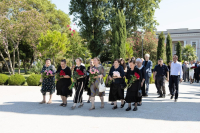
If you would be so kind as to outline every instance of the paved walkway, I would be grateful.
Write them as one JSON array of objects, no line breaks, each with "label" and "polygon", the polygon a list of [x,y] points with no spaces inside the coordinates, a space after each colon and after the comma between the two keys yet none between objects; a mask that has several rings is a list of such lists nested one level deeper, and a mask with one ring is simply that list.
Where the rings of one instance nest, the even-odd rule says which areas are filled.
[{"label": "paved walkway", "polygon": [[[164,99],[158,99],[154,85],[150,85],[150,96],[143,99],[143,105],[139,107],[137,112],[130,111],[126,113],[127,103],[123,109],[111,110],[112,106],[107,102],[109,90],[106,91],[105,104],[105,108],[100,110],[100,99],[96,96],[96,110],[90,111],[89,112],[90,104],[86,103],[84,105],[81,109],[77,108],[75,110],[71,110],[72,102],[72,98],[69,98],[68,107],[60,107],[59,105],[61,101],[59,96],[53,95],[53,104],[50,105],[46,104],[38,104],[41,100],[42,96],[40,92],[40,87],[16,86],[0,86],[0,133],[64,133],[68,132],[73,133],[119,133],[123,132],[132,133],[134,132],[147,133],[200,133],[200,85],[196,83],[192,85],[188,83],[181,83],[180,88],[180,93],[178,102],[176,103],[168,96]],[[88,97],[84,91],[84,100],[86,101]],[[117,106],[120,106],[119,101]],[[167,95],[169,92],[167,88]]]}]

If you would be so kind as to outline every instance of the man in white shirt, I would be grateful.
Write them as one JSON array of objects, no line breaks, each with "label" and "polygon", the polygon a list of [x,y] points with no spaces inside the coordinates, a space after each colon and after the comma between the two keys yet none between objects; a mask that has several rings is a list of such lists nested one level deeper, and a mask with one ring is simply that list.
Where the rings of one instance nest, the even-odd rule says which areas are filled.
[{"label": "man in white shirt", "polygon": [[[172,100],[174,96],[174,92],[175,94],[175,101],[176,103],[178,98],[179,84],[179,79],[181,83],[182,81],[182,66],[180,62],[178,62],[178,57],[179,56],[175,55],[173,57],[173,62],[171,64],[171,69],[170,78],[169,85],[171,97]],[[171,87],[173,86],[174,83],[175,85],[175,87]]]}]

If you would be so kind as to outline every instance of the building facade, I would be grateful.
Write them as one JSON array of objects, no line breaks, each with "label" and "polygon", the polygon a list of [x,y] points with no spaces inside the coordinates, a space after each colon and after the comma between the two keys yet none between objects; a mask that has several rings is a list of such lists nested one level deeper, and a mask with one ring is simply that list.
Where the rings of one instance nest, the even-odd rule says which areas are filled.
[{"label": "building facade", "polygon": [[[200,60],[200,29],[192,29],[184,28],[182,29],[169,29],[166,31],[157,31],[156,35],[157,34],[158,35],[162,32],[164,33],[165,37],[166,38],[167,38],[167,34],[170,33],[172,40],[172,53],[175,54],[176,54],[176,45],[178,41],[180,41],[183,47],[184,46],[188,44],[192,45],[195,49],[196,50],[197,60]],[[165,41],[166,43],[166,40]]]}]

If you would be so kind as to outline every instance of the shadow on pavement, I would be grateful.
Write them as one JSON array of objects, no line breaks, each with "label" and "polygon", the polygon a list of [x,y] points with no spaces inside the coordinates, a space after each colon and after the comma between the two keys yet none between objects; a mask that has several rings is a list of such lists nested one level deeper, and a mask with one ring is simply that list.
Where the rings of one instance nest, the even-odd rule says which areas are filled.
[{"label": "shadow on pavement", "polygon": [[118,109],[114,110],[112,110],[112,105],[109,104],[111,103],[105,103],[105,107],[104,109],[100,109],[100,102],[96,102],[95,105],[96,109],[91,111],[87,110],[90,108],[91,104],[89,103],[84,103],[84,106],[81,108],[75,108],[75,110],[71,110],[71,106],[73,105],[72,100],[68,100],[68,106],[66,107],[62,107],[58,105],[62,102],[58,100],[52,101],[57,103],[47,104],[41,104],[34,102],[7,102],[2,105],[0,105],[0,111],[3,112],[11,112],[25,114],[49,115],[70,116],[74,116],[99,117],[103,118],[102,117],[124,118],[131,118],[152,119],[156,120],[177,121],[200,121],[200,117],[199,112],[200,108],[199,103],[191,102],[178,102],[168,101],[162,102],[165,100],[154,101],[150,99],[144,99],[143,105],[139,107],[137,112],[132,111],[126,112],[125,109],[126,109],[128,105],[127,103],[123,109],[119,108],[120,104],[119,102],[118,105]]}]

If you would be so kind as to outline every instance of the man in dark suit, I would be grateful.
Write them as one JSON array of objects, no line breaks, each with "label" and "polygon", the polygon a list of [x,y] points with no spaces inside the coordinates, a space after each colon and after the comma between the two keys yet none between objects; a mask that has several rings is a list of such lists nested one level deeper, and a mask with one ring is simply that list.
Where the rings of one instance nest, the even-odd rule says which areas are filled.
[{"label": "man in dark suit", "polygon": [[146,96],[148,96],[149,86],[150,78],[152,74],[152,69],[151,71],[153,64],[151,60],[149,60],[150,56],[149,54],[145,54],[145,61],[143,61],[143,66],[145,67],[146,73],[145,79],[146,89]]}]

